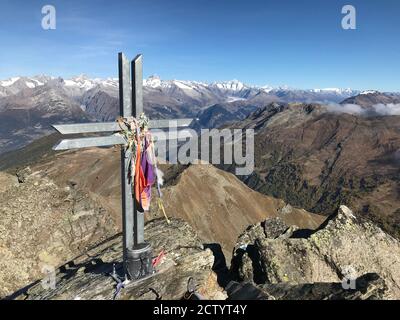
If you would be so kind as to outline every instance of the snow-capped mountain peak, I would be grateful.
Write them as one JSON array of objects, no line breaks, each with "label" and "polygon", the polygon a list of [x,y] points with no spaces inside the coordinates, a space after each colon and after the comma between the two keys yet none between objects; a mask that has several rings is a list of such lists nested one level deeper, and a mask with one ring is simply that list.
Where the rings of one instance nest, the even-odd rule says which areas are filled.
[{"label": "snow-capped mountain peak", "polygon": [[265,92],[268,93],[274,90],[275,88],[269,85],[265,85],[260,88]]},{"label": "snow-capped mountain peak", "polygon": [[7,87],[12,85],[21,78],[19,77],[13,77],[8,79],[2,80],[0,82],[0,86]]},{"label": "snow-capped mountain peak", "polygon": [[173,79],[172,84],[183,90],[193,90],[195,86],[190,82],[178,80],[174,80]]},{"label": "snow-capped mountain peak", "polygon": [[81,89],[88,90],[92,89],[96,84],[96,81],[88,78],[87,76],[82,74],[82,75],[77,76],[70,79],[68,79],[64,80],[65,85],[68,87],[77,87]]},{"label": "snow-capped mountain peak", "polygon": [[[337,88],[319,88],[307,90],[300,90],[284,86],[274,87],[269,85],[261,86],[249,86],[236,79],[225,81],[213,82],[209,84],[203,82],[180,80],[162,80],[158,75],[153,75],[143,80],[144,87],[151,88],[166,88],[177,87],[183,90],[203,89],[207,88],[224,92],[238,92],[249,89],[259,90],[267,93],[277,91],[300,91],[316,93],[352,94],[353,92],[360,93],[349,88],[345,89]],[[114,87],[114,88],[118,87],[118,78],[91,78],[84,74],[82,74],[68,79],[63,79],[65,86],[77,88],[84,90],[89,90],[97,86]],[[40,76],[28,77],[14,77],[0,81],[0,87],[6,88],[11,87],[19,83],[24,83],[27,87],[32,88],[46,84],[50,80],[55,78],[52,77],[41,75]],[[373,89],[368,91],[364,91],[363,94],[376,92]]]},{"label": "snow-capped mountain peak", "polygon": [[[193,99],[208,99],[214,101],[231,101],[239,99],[249,99],[261,92],[268,95],[276,95],[281,99],[287,98],[292,100],[307,101],[313,100],[318,101],[328,101],[332,99],[336,102],[358,94],[361,92],[350,89],[331,88],[313,89],[297,89],[286,86],[275,87],[270,85],[260,86],[250,86],[236,79],[225,81],[216,81],[211,83],[207,83],[195,81],[177,80],[164,80],[155,74],[143,80],[143,85],[145,90],[157,90],[162,92],[166,95],[185,95]],[[118,96],[118,87],[119,83],[118,78],[91,78],[84,74],[65,79],[61,78],[58,81],[71,96],[78,96],[90,90],[102,90],[114,96]],[[0,96],[5,96],[17,93],[22,90],[28,88],[32,89],[46,84],[56,78],[43,75],[31,77],[15,77],[4,80],[0,80]],[[373,92],[366,90],[363,94]]]},{"label": "snow-capped mountain peak", "polygon": [[118,87],[118,79],[116,78],[90,78],[86,75],[83,74],[69,79],[65,79],[64,82],[67,87],[80,89],[86,91],[87,91],[96,87],[97,86],[109,88],[113,88],[117,89]]},{"label": "snow-capped mountain peak", "polygon": [[152,88],[157,88],[162,86],[162,82],[159,76],[155,75],[151,75],[153,76],[150,76],[146,79],[144,79],[143,84],[145,86]]},{"label": "snow-capped mountain peak", "polygon": [[5,96],[17,93],[22,90],[27,88],[32,89],[37,87],[42,86],[52,78],[46,76],[40,75],[42,76],[26,77],[14,77],[4,80],[0,80],[0,96]]}]

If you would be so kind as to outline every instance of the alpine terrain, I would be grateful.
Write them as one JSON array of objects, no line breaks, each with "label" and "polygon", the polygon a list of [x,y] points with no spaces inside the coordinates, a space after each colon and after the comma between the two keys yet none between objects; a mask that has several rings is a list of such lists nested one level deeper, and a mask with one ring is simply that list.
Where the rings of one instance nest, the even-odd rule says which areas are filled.
[{"label": "alpine terrain", "polygon": [[[118,90],[118,79],[111,78],[105,79],[92,79],[84,75],[70,79],[56,78],[42,75],[33,77],[17,77],[0,81],[0,154],[26,145],[34,140],[51,132],[51,124],[60,123],[96,121],[114,121],[119,113]],[[272,101],[292,101],[309,102],[313,101],[338,102],[352,96],[358,92],[348,89],[298,90],[286,88],[259,87],[246,85],[236,80],[224,82],[217,82],[208,84],[194,81],[162,80],[155,75],[144,80],[144,101],[146,113],[153,119],[162,118],[193,117],[199,118],[203,127],[214,127],[229,121],[242,119],[256,108]],[[217,120],[209,118],[212,113],[214,117],[220,106],[227,112]]]}]

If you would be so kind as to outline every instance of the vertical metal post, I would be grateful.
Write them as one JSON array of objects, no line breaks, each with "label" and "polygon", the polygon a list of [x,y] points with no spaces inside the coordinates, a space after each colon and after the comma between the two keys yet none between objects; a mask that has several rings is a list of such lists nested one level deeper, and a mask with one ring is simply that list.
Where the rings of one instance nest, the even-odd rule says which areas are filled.
[{"label": "vertical metal post", "polygon": [[[132,59],[131,67],[132,73],[131,72],[132,82],[132,113],[136,116],[134,117],[139,117],[142,112],[143,114],[143,78],[142,55],[138,54],[133,61]],[[134,214],[134,245],[137,246],[144,242],[144,212],[137,211],[136,202],[135,201]]]},{"label": "vertical metal post", "polygon": [[[129,168],[129,159],[130,155],[125,150],[123,145],[121,151],[121,174],[122,196],[122,214],[123,236],[123,262],[125,274],[127,274],[127,253],[128,249],[132,249],[134,244],[133,232],[134,228],[134,199],[132,195],[132,181],[128,180]],[[123,117],[127,117],[132,116],[132,93],[130,73],[130,65],[129,61],[123,53],[119,53],[118,57],[119,63],[119,89],[120,115]]]},{"label": "vertical metal post", "polygon": [[[125,275],[132,280],[137,280],[153,274],[152,257],[152,249],[149,243],[144,242],[144,212],[138,211],[137,205],[134,194],[132,192],[133,181],[129,177],[129,171],[136,168],[130,168],[130,154],[122,149],[121,154],[122,201],[123,215],[123,247],[124,267]],[[130,64],[126,57],[121,53],[119,53],[119,80],[120,112],[121,116],[126,117],[134,116],[137,117],[143,112],[143,95],[142,56],[138,55]]]}]

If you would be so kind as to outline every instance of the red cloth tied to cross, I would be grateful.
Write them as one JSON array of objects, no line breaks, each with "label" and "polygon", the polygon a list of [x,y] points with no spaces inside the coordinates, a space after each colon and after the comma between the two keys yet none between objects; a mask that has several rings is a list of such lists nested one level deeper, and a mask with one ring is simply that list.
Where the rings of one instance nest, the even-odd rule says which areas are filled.
[{"label": "red cloth tied to cross", "polygon": [[154,171],[154,167],[151,162],[152,156],[151,156],[154,151],[152,143],[149,141],[149,137],[145,134],[143,137],[144,141],[144,150],[141,150],[141,144],[139,140],[137,144],[137,149],[135,169],[135,194],[136,200],[140,205],[144,211],[148,211],[150,206],[151,196],[151,186],[154,184],[156,176]]}]

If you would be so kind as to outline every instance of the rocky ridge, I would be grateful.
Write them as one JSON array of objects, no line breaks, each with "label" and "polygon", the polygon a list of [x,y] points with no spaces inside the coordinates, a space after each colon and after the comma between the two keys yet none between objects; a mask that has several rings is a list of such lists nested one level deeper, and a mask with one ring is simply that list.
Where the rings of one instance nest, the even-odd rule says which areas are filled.
[{"label": "rocky ridge", "polygon": [[[70,261],[55,272],[55,288],[49,288],[45,286],[47,279],[38,282],[16,292],[9,298],[34,300],[41,299],[99,299],[103,300],[116,299],[154,300],[159,299],[184,299],[188,290],[188,281],[192,278],[196,285],[195,291],[206,299],[304,300],[330,300],[345,299],[350,300],[393,299],[399,297],[398,253],[400,244],[371,223],[357,220],[347,207],[342,206],[339,212],[317,230],[308,235],[296,226],[288,226],[279,218],[269,219],[262,223],[249,227],[238,240],[231,271],[227,276],[232,280],[222,283],[219,273],[214,271],[218,261],[212,251],[204,246],[202,241],[188,224],[179,219],[172,219],[169,224],[163,219],[152,220],[145,225],[145,233],[153,248],[155,256],[163,251],[163,256],[156,268],[157,272],[152,276],[133,283],[127,283],[121,291],[117,291],[117,284],[111,275],[114,269],[121,276],[121,236],[114,237],[90,249],[84,254]],[[358,249],[359,240],[364,240],[365,244]],[[375,249],[375,254],[368,250],[372,245]],[[393,252],[389,257],[388,251]]]},{"label": "rocky ridge", "polygon": [[345,283],[351,288],[353,280],[357,290],[357,280],[360,286],[364,278],[364,291],[372,293],[365,288],[365,279],[376,284],[369,288],[374,292],[371,297],[376,295],[382,299],[398,299],[400,295],[400,242],[384,232],[373,223],[356,218],[350,209],[345,206],[341,206],[337,213],[324,223],[317,231],[311,232],[284,225],[279,219],[267,221],[263,224],[253,225],[240,236],[234,252],[232,263],[232,269],[238,280],[251,282],[262,291],[277,296],[293,298],[301,292],[306,295],[313,291],[312,287],[319,283]]}]

